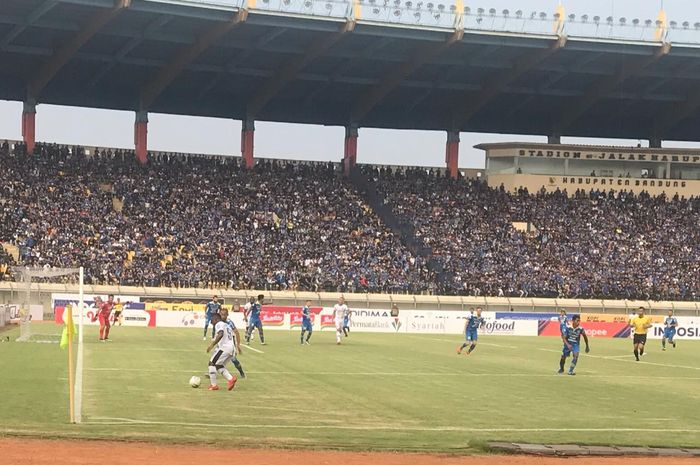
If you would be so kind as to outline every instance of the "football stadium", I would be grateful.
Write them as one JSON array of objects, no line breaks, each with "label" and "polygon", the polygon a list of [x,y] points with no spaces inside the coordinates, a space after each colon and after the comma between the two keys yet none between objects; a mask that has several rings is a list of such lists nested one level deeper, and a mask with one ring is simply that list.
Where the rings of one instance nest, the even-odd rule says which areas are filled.
[{"label": "football stadium", "polygon": [[[232,460],[252,464],[540,464],[697,463],[700,453],[700,207],[700,128],[700,22],[673,19],[662,7],[652,19],[582,13],[556,0],[549,11],[536,11],[517,1],[510,10],[465,2],[444,3],[403,0],[0,0],[0,99],[23,103],[21,140],[0,141],[0,464],[146,463],[169,464]],[[130,149],[37,141],[37,116],[42,104],[134,112],[133,145]],[[240,156],[158,151],[149,147],[149,113],[241,120]],[[327,162],[264,158],[255,154],[256,121],[344,127],[343,151]],[[441,167],[361,163],[361,131],[372,128],[440,132],[446,136]],[[460,137],[480,132],[485,163],[480,168],[460,168]],[[567,143],[566,137],[638,140],[636,144]],[[491,142],[489,134],[513,134],[509,142]],[[541,143],[518,136],[543,136]]]}]

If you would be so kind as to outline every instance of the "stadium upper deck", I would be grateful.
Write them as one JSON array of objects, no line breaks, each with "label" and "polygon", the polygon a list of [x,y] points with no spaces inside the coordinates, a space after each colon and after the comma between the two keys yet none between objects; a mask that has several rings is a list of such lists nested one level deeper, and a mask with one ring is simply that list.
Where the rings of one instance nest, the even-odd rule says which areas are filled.
[{"label": "stadium upper deck", "polygon": [[357,127],[448,130],[448,158],[457,156],[449,144],[458,141],[459,131],[639,138],[654,140],[696,140],[700,116],[700,23],[608,18],[532,12],[484,10],[465,5],[405,0],[363,0],[358,2],[307,0],[4,0],[0,22],[0,98],[26,101],[24,120],[25,138],[33,135],[35,103],[50,103],[137,111],[136,142],[138,155],[145,158],[147,112],[156,112],[244,119],[243,154],[252,160],[252,121],[261,120],[347,126],[346,160],[355,163]]}]

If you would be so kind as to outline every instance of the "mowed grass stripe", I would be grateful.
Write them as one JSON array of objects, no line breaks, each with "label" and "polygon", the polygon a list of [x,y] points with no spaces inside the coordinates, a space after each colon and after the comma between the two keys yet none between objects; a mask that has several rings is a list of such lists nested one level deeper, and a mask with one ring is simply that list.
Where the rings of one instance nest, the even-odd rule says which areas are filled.
[{"label": "mowed grass stripe", "polygon": [[[637,444],[699,446],[700,421],[691,405],[698,405],[697,375],[683,367],[699,368],[698,343],[682,341],[677,349],[663,352],[652,342],[644,364],[624,363],[612,358],[630,354],[630,340],[591,339],[593,357],[582,354],[576,377],[555,376],[561,342],[555,338],[483,337],[473,356],[456,356],[455,351],[462,339],[456,335],[353,334],[336,347],[333,332],[315,332],[308,347],[299,345],[298,331],[267,331],[263,355],[244,348],[240,358],[250,376],[229,393],[190,389],[186,382],[193,373],[204,378],[208,357],[200,329],[113,328],[112,344],[97,344],[95,328],[87,329],[84,380],[84,422],[74,433],[88,437],[116,437],[163,441],[212,441],[222,427],[242,430],[225,441],[228,446],[243,445],[445,451],[466,450],[486,440]],[[57,377],[65,377],[65,353],[54,346],[39,344],[0,344],[0,358],[13,379],[20,380],[24,369],[20,355],[34,354],[36,370],[55,370],[53,380],[36,375],[29,384],[34,404],[32,411],[15,404],[0,406],[0,417],[8,419],[6,430],[62,431],[67,414],[65,382],[56,383]],[[20,386],[12,384],[13,395],[21,395]],[[41,395],[50,391],[50,400]],[[42,415],[50,409],[55,415]]]}]

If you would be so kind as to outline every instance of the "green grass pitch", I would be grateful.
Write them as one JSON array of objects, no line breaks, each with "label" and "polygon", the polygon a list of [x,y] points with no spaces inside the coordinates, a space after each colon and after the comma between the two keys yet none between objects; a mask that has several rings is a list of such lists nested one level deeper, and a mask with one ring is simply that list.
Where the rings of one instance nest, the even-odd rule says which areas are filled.
[{"label": "green grass pitch", "polygon": [[[0,405],[0,434],[171,442],[198,442],[227,446],[327,448],[450,452],[467,453],[480,450],[485,441],[537,442],[700,447],[700,375],[699,342],[679,341],[678,348],[662,352],[659,341],[651,341],[642,363],[633,362],[630,340],[593,339],[591,355],[582,354],[576,377],[555,375],[561,344],[556,338],[484,337],[473,356],[456,356],[460,336],[352,333],[342,346],[335,346],[333,332],[315,332],[311,346],[300,346],[297,332],[267,331],[268,346],[251,345],[263,354],[246,348],[240,358],[250,377],[239,382],[234,391],[207,392],[206,366],[208,359],[200,330],[133,328],[113,328],[113,343],[97,344],[96,328],[88,328],[86,334],[82,425],[68,425],[66,353],[55,344],[0,342],[3,401]],[[187,382],[194,373],[202,377],[203,388],[192,389]],[[58,332],[58,327],[42,326]]]}]

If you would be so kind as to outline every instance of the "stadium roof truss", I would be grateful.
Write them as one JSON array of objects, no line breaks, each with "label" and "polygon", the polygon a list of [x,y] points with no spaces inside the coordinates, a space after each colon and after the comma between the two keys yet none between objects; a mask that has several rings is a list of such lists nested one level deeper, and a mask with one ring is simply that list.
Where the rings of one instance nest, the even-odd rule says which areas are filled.
[{"label": "stadium roof truss", "polygon": [[[347,126],[554,135],[698,140],[700,116],[700,46],[691,43],[670,45],[664,41],[578,37],[546,28],[537,33],[474,29],[457,13],[462,7],[439,8],[448,19],[438,24],[409,24],[407,18],[418,18],[422,12],[408,0],[364,0],[354,3],[334,0],[5,0],[0,15],[0,94],[2,99],[135,111]],[[384,10],[405,22],[378,20]],[[298,11],[284,9],[298,4]],[[431,9],[434,18],[442,14]]]}]

